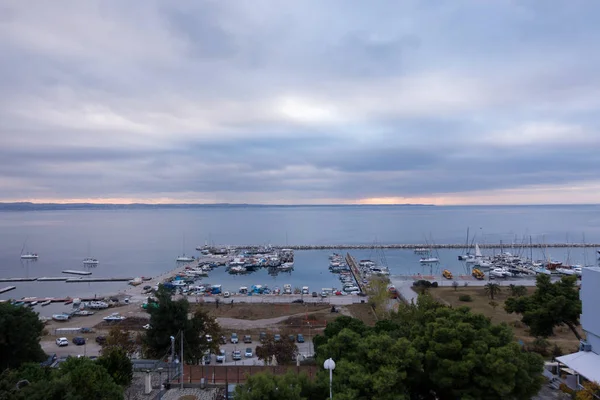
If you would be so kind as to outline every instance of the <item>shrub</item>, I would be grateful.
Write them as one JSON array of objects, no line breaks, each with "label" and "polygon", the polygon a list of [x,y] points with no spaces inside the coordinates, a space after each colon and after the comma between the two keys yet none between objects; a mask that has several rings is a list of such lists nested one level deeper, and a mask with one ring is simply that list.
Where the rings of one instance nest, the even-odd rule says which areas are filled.
[{"label": "shrub", "polygon": [[431,285],[431,287],[436,288],[438,287],[438,282],[433,282]]},{"label": "shrub", "polygon": [[459,296],[459,301],[466,302],[470,302],[472,301],[472,297],[471,296],[467,294],[464,294]]}]

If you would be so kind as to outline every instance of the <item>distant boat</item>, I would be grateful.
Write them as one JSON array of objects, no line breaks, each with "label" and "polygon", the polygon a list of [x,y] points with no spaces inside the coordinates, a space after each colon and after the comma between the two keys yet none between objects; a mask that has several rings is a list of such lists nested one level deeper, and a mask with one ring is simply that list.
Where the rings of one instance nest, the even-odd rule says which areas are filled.
[{"label": "distant boat", "polygon": [[99,262],[98,260],[94,258],[88,258],[90,257],[83,259],[83,264],[86,265],[94,265],[94,266],[99,264]]},{"label": "distant boat", "polygon": [[41,303],[40,302],[40,306],[44,307],[50,304],[51,304],[51,300],[47,300],[45,301]]},{"label": "distant boat", "polygon": [[179,262],[191,262],[195,261],[195,257],[193,256],[186,256],[185,253],[185,234],[183,238],[182,255],[176,258],[176,261]]},{"label": "distant boat", "polygon": [[425,257],[427,258],[422,258],[418,261],[422,264],[438,263],[439,262],[439,258],[435,257]]},{"label": "distant boat", "polygon": [[36,260],[38,259],[38,254],[36,253],[32,253],[28,251],[27,250],[26,246],[27,242],[27,238],[24,243],[22,248],[20,257],[21,259]]},{"label": "distant boat", "polygon": [[38,301],[31,301],[29,304],[30,307],[33,307],[38,304]]},{"label": "distant boat", "polygon": [[114,313],[102,319],[106,321],[108,322],[117,321],[122,321],[127,318],[123,316],[118,313]]},{"label": "distant boat", "polygon": [[414,248],[414,253],[417,254],[427,254],[431,251],[427,248],[416,248],[415,250]]},{"label": "distant boat", "polygon": [[56,321],[63,322],[68,321],[70,317],[66,314],[54,314],[53,316],[52,314],[52,319]]}]

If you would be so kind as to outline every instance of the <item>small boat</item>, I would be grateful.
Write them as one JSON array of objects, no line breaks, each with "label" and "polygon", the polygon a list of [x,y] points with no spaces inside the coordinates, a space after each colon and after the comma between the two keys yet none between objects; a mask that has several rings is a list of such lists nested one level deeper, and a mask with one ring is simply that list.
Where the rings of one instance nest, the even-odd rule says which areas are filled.
[{"label": "small boat", "polygon": [[21,254],[20,258],[23,259],[33,260],[37,260],[38,258],[38,257],[37,253],[24,253],[26,254]]},{"label": "small boat", "polygon": [[33,307],[38,304],[38,301],[31,301],[29,304],[30,307]]},{"label": "small boat", "polygon": [[414,253],[417,254],[427,254],[431,251],[427,248],[416,248],[415,250],[414,248]]},{"label": "small boat", "polygon": [[418,261],[422,264],[439,263],[439,259],[436,257],[425,257],[427,258],[422,258]]},{"label": "small boat", "polygon": [[68,321],[70,317],[69,315],[65,314],[54,314],[53,316],[52,314],[52,319],[56,321],[63,322]]},{"label": "small boat", "polygon": [[81,310],[73,313],[74,315],[79,316],[87,316],[94,315],[94,312],[86,310]]},{"label": "small boat", "polygon": [[45,301],[41,303],[40,302],[40,306],[44,307],[50,304],[51,304],[51,300],[47,300]]},{"label": "small boat", "polygon": [[117,321],[122,321],[127,318],[123,316],[118,313],[112,313],[112,314],[108,316],[103,318],[103,320],[108,322]]},{"label": "small boat", "polygon": [[449,270],[445,269],[444,269],[442,273],[442,276],[447,279],[453,279],[453,275],[452,274]]},{"label": "small boat", "polygon": [[99,262],[97,259],[88,257],[83,260],[83,264],[89,266],[94,266],[99,264]]},{"label": "small boat", "polygon": [[176,258],[177,263],[178,262],[191,262],[195,261],[195,258],[192,256],[187,256],[183,255]]}]

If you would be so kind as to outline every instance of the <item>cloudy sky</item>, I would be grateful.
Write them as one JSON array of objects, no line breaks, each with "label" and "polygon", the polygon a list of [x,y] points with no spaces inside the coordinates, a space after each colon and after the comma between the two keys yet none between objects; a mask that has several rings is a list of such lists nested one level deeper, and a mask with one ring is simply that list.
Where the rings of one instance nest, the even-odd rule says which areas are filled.
[{"label": "cloudy sky", "polygon": [[297,204],[308,203],[392,203],[421,202],[437,204],[596,203],[600,201],[600,31],[598,21],[600,2],[580,0],[549,2],[524,0],[382,1],[333,0],[141,1],[7,1],[0,2],[0,201],[211,202]]}]

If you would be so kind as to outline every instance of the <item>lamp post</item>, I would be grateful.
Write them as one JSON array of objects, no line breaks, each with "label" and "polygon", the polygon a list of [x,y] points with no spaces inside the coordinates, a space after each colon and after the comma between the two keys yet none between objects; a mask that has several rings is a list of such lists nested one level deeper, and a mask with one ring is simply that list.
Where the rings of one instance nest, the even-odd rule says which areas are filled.
[{"label": "lamp post", "polygon": [[331,358],[330,358],[326,360],[325,361],[323,365],[325,369],[329,370],[330,382],[330,386],[329,384],[330,390],[330,400],[332,400],[332,373],[335,368],[335,363],[333,359]]},{"label": "lamp post", "polygon": [[169,381],[171,380],[172,372],[172,365],[174,362],[174,346],[175,338],[174,336],[170,336],[171,344],[171,355],[169,364],[169,368],[168,372]]}]

